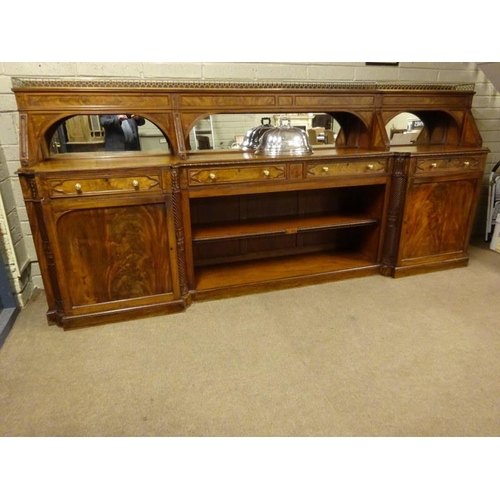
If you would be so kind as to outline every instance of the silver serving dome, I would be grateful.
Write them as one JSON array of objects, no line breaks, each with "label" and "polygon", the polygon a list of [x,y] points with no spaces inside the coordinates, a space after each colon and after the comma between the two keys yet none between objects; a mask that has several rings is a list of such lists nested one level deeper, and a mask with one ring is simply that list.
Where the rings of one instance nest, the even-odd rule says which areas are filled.
[{"label": "silver serving dome", "polygon": [[279,127],[273,127],[267,130],[261,135],[258,146],[255,150],[255,154],[260,155],[276,156],[283,155],[304,155],[313,153],[307,134],[303,130],[290,126],[290,120],[286,118],[281,118]]},{"label": "silver serving dome", "polygon": [[265,132],[273,127],[271,124],[271,119],[266,117],[261,119],[261,126],[256,127],[248,130],[243,140],[241,148],[244,151],[254,151],[258,145],[261,136]]}]

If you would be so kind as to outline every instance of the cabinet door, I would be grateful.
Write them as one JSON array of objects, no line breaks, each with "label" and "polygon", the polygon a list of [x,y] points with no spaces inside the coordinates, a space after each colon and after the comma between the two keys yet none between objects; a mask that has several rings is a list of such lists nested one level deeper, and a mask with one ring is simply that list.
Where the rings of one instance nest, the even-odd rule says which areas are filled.
[{"label": "cabinet door", "polygon": [[61,284],[65,313],[72,315],[158,304],[180,298],[176,261],[175,234],[171,212],[162,198],[148,199],[112,199],[97,201],[79,200],[58,200],[52,203],[54,248],[58,276]]},{"label": "cabinet door", "polygon": [[407,193],[405,214],[403,225],[401,257],[403,265],[409,261],[429,261],[447,258],[457,254],[456,256],[465,255],[476,204],[478,182],[477,178],[465,179],[432,181],[428,179],[420,181],[414,179],[410,180],[409,188]]}]

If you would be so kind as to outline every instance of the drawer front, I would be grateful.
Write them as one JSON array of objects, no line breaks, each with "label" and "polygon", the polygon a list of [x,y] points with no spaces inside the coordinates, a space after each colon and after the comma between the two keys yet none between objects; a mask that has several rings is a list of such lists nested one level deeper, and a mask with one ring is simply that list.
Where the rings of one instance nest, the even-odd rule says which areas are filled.
[{"label": "drawer front", "polygon": [[441,157],[437,158],[430,158],[421,160],[417,160],[415,171],[415,175],[443,172],[450,172],[465,171],[478,170],[482,169],[482,164],[481,160],[475,157],[456,157],[452,158]]},{"label": "drawer front", "polygon": [[236,183],[247,182],[264,182],[278,180],[284,180],[286,177],[286,170],[285,166],[264,166],[260,167],[224,168],[202,169],[188,169],[188,178],[189,186],[195,186],[211,184]]},{"label": "drawer front", "polygon": [[333,162],[317,163],[310,165],[306,165],[306,177],[336,176],[340,175],[361,174],[376,174],[385,173],[387,170],[387,160],[360,160],[362,161],[338,162]]},{"label": "drawer front", "polygon": [[92,194],[99,194],[109,192],[130,192],[161,191],[159,176],[135,176],[133,177],[105,177],[89,179],[56,180],[50,182],[51,197]]}]

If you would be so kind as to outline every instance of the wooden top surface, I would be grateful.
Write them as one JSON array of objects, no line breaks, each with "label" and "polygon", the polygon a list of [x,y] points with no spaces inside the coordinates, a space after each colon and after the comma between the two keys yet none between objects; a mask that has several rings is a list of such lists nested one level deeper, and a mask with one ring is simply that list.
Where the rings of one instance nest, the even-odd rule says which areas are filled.
[{"label": "wooden top surface", "polygon": [[216,164],[220,167],[243,164],[249,166],[262,163],[311,162],[342,158],[349,160],[383,157],[391,156],[392,153],[427,154],[452,154],[488,152],[488,148],[461,147],[451,146],[397,146],[388,151],[378,151],[355,148],[329,149],[315,149],[313,154],[298,156],[263,156],[231,150],[207,152],[193,152],[184,160],[174,156],[160,153],[154,154],[147,154],[143,152],[111,153],[72,153],[55,155],[51,159],[21,170],[29,171],[33,169],[46,171],[69,170],[87,170],[107,168],[131,168],[178,167],[196,165]]}]

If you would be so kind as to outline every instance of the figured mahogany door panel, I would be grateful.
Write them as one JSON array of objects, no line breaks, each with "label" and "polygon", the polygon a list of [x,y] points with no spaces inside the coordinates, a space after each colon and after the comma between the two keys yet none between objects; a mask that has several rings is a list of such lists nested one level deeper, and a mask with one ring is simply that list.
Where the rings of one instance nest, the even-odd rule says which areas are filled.
[{"label": "figured mahogany door panel", "polygon": [[401,260],[418,258],[456,252],[462,252],[466,250],[467,242],[476,195],[477,179],[469,179],[445,182],[436,182],[414,183],[408,191],[406,203],[407,207],[403,224]]},{"label": "figured mahogany door panel", "polygon": [[56,228],[66,287],[73,306],[78,306],[124,300],[169,293],[173,291],[167,225],[166,204],[160,203],[130,206],[115,206],[75,209],[64,213],[58,218]]}]

